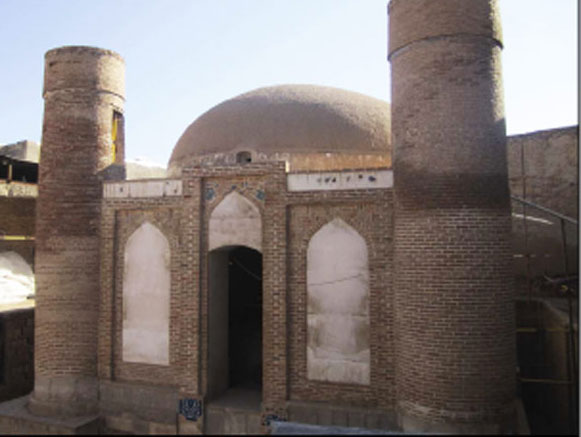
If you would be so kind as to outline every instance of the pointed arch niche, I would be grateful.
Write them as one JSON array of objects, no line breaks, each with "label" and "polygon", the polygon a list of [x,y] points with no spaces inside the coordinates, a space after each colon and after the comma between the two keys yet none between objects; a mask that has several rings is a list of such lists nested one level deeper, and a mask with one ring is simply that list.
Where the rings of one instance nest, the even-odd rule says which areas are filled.
[{"label": "pointed arch niche", "polygon": [[310,240],[307,251],[307,375],[310,380],[357,384],[369,384],[370,373],[369,318],[369,279],[368,252],[365,240],[350,226],[339,218],[335,218],[320,229]]},{"label": "pointed arch niche", "polygon": [[226,196],[213,211],[210,217],[209,224],[209,251],[225,246],[246,246],[256,250],[262,253],[262,228],[260,211],[253,203],[237,192],[233,191]]},{"label": "pointed arch niche", "polygon": [[157,227],[146,221],[129,238],[125,246],[124,255],[122,355],[123,361],[162,365],[169,365],[169,324],[170,302],[170,247],[167,239]]}]

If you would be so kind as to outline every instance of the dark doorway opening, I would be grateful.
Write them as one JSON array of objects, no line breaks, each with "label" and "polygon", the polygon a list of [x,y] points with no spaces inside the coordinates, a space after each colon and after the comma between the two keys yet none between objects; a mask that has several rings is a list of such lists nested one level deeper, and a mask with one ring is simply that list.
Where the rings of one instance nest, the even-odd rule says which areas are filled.
[{"label": "dark doorway opening", "polygon": [[208,374],[207,400],[219,400],[221,404],[229,399],[236,403],[247,403],[251,393],[252,404],[260,401],[262,386],[262,256],[260,252],[243,246],[231,246],[213,250],[209,255],[208,283],[209,287]]},{"label": "dark doorway opening", "polygon": [[230,251],[229,264],[229,387],[240,387],[260,390],[262,383],[262,255],[255,250],[244,247],[240,247]]}]

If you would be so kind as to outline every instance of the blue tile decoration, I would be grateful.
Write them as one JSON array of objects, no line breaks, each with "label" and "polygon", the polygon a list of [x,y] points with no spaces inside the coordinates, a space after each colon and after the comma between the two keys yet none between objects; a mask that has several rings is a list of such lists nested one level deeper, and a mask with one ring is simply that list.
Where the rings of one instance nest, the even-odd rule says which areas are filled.
[{"label": "blue tile decoration", "polygon": [[256,193],[256,198],[262,201],[265,199],[265,192],[262,190],[257,190]]},{"label": "blue tile decoration", "polygon": [[210,200],[212,200],[215,196],[215,192],[213,188],[206,188],[205,193],[205,199],[209,201]]},{"label": "blue tile decoration", "polygon": [[201,400],[194,399],[190,398],[186,398],[184,399],[180,399],[179,404],[179,413],[184,416],[188,420],[195,421],[202,416],[202,404]]},{"label": "blue tile decoration", "polygon": [[271,422],[286,422],[286,419],[275,414],[269,414],[265,416],[263,424],[267,426],[270,426]]}]

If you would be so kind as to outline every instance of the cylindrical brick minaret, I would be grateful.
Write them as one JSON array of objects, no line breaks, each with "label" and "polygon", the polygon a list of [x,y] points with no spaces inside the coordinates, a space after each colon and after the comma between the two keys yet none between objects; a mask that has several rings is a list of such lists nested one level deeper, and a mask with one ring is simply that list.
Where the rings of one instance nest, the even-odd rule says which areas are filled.
[{"label": "cylindrical brick minaret", "polygon": [[101,195],[101,179],[111,164],[123,163],[123,126],[122,117],[124,101],[124,60],[112,51],[89,47],[63,47],[48,51],[45,56],[44,97],[45,103],[37,205],[36,234],[35,385],[28,407],[34,414],[71,416],[93,413],[97,407],[97,331],[99,288],[99,210]]},{"label": "cylindrical brick minaret", "polygon": [[392,129],[394,152],[395,231],[395,297],[396,385],[398,416],[404,431],[424,431],[460,433],[491,433],[512,431],[514,412],[516,359],[511,244],[511,224],[506,155],[506,138],[500,63],[502,44],[497,0],[392,0],[389,5],[390,30],[389,41],[392,95]]}]

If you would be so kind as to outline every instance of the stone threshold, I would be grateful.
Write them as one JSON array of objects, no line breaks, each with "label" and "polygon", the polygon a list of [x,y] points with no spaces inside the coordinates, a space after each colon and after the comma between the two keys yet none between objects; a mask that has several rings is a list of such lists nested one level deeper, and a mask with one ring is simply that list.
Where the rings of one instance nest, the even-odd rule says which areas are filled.
[{"label": "stone threshold", "polygon": [[100,420],[98,415],[84,416],[71,418],[45,417],[36,416],[29,412],[27,407],[29,395],[4,402],[0,404],[0,434],[6,434],[10,435],[19,434],[53,434],[57,435],[62,434],[70,435],[85,434],[99,434],[100,428]]}]

